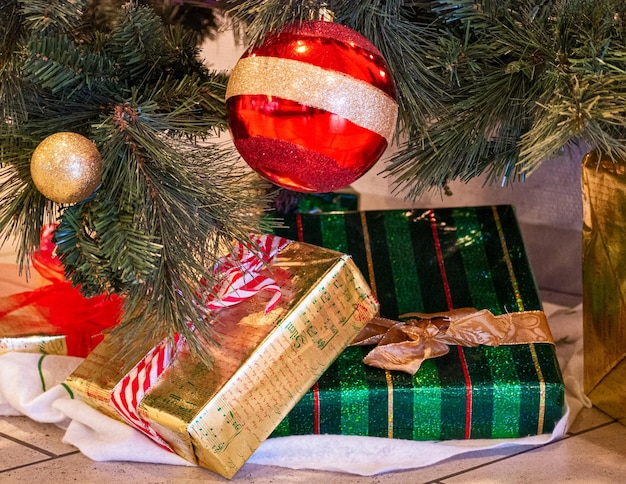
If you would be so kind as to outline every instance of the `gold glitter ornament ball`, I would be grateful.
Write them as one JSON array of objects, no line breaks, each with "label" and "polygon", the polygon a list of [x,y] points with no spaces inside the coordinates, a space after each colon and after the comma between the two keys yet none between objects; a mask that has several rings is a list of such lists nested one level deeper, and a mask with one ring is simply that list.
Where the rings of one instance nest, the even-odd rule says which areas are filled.
[{"label": "gold glitter ornament ball", "polygon": [[102,161],[100,154],[94,143],[87,138],[79,134],[71,132],[60,132],[49,136],[40,143],[32,154],[30,167],[32,180],[39,191],[47,198],[58,203],[71,204],[82,200],[91,194],[97,188],[101,181]]}]

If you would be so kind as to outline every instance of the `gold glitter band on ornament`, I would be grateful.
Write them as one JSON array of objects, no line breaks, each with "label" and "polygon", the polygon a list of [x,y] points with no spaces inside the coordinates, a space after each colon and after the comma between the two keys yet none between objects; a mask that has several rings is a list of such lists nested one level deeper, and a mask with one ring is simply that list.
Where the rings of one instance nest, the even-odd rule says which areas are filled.
[{"label": "gold glitter band on ornament", "polygon": [[262,95],[279,97],[337,114],[364,128],[368,129],[385,138],[390,145],[395,129],[398,111],[398,104],[381,90],[365,82],[335,71],[325,69],[303,62],[272,57],[248,57],[239,60],[231,74],[226,93],[226,99],[239,95]]}]

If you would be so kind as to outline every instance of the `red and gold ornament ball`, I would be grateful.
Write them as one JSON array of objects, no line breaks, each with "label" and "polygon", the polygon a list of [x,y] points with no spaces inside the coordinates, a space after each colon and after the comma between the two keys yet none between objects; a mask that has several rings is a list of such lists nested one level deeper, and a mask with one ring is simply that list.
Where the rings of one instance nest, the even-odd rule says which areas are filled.
[{"label": "red and gold ornament ball", "polygon": [[300,192],[328,192],[347,186],[359,178],[376,163],[390,143],[395,130],[398,109],[395,84],[386,61],[376,47],[363,36],[347,27],[324,20],[288,25],[278,33],[272,34],[259,46],[246,51],[233,69],[226,91],[228,123],[235,146],[242,157],[257,173],[277,185]]}]

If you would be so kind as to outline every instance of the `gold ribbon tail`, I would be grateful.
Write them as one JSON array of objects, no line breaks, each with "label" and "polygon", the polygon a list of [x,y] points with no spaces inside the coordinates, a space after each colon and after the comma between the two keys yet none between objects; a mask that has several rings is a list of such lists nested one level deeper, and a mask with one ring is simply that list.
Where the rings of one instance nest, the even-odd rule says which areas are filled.
[{"label": "gold ribbon tail", "polygon": [[487,310],[477,310],[473,308],[462,308],[446,312],[429,314],[411,313],[401,316],[410,318],[405,321],[397,321],[385,318],[375,317],[357,336],[351,345],[376,345],[363,360],[365,364],[387,370],[399,370],[414,375],[426,359],[439,357],[448,353],[451,345],[474,347],[481,345],[492,346],[537,343],[545,342],[554,344],[545,314],[541,311],[527,311],[496,316]]}]

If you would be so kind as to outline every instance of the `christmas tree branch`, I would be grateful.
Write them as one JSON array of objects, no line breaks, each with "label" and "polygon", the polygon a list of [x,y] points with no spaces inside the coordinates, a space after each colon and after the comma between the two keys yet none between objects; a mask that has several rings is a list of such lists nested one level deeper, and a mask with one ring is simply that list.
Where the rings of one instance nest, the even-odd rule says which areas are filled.
[{"label": "christmas tree branch", "polygon": [[429,122],[424,142],[414,135],[401,146],[401,150],[391,159],[386,171],[395,183],[397,191],[413,199],[432,186],[441,188],[454,179],[465,181],[485,173],[488,181],[506,182],[523,178],[534,171],[543,161],[558,154],[568,144],[582,140],[614,156],[616,160],[622,159],[624,152],[623,94],[624,78],[618,78],[617,73],[623,66],[624,37],[623,4],[609,0],[597,2],[581,0],[572,2],[530,1],[487,2],[441,1],[433,9],[445,23],[440,25],[439,50],[431,58],[443,60],[430,66],[442,73],[449,72],[441,114]]},{"label": "christmas tree branch", "polygon": [[[219,282],[211,267],[234,241],[247,241],[250,233],[265,229],[259,217],[267,204],[265,184],[242,168],[234,148],[210,141],[211,136],[225,128],[225,74],[210,72],[198,59],[194,36],[175,26],[165,26],[152,10],[132,3],[125,6],[119,21],[108,31],[95,31],[82,24],[71,2],[37,2],[16,5],[22,36],[6,40],[17,45],[22,55],[11,57],[11,72],[23,72],[20,82],[23,106],[16,106],[16,115],[0,124],[0,154],[4,176],[0,185],[0,233],[18,237],[22,265],[37,246],[41,227],[58,217],[54,240],[67,277],[87,296],[112,292],[124,296],[125,310],[120,329],[128,329],[124,352],[132,352],[136,339],[153,332],[187,337],[193,349],[207,361],[211,358],[202,342],[211,340],[210,324],[198,294],[201,280],[209,291]],[[96,145],[102,159],[101,185],[89,197],[71,205],[56,204],[45,198],[35,186],[30,174],[30,157],[41,140],[62,130],[83,134]],[[35,28],[47,28],[43,37]]]},{"label": "christmas tree branch", "polygon": [[626,4],[618,0],[504,0],[370,1],[352,2],[345,0],[276,2],[233,1],[219,2],[235,5],[230,12],[248,24],[248,33],[252,43],[259,43],[269,30],[279,30],[284,23],[306,19],[305,11],[326,7],[334,12],[336,20],[362,33],[380,49],[391,68],[398,89],[400,149],[389,161],[384,174],[392,179],[396,191],[412,199],[432,187],[442,189],[451,180],[467,180],[485,174],[488,181],[505,183],[522,179],[536,169],[544,160],[556,155],[568,144],[583,140],[617,160],[623,158],[625,133],[623,118],[623,102],[626,38]]}]

